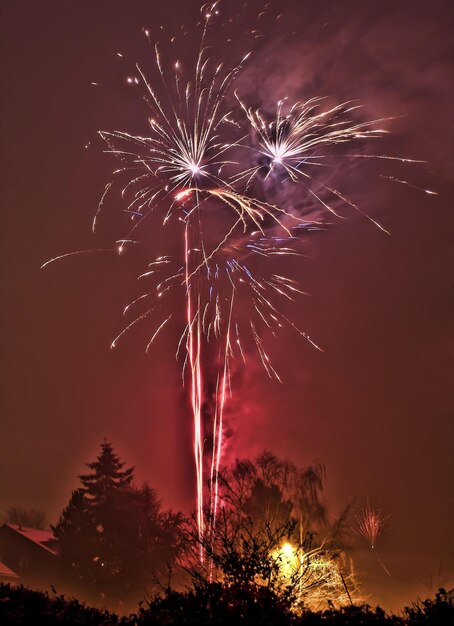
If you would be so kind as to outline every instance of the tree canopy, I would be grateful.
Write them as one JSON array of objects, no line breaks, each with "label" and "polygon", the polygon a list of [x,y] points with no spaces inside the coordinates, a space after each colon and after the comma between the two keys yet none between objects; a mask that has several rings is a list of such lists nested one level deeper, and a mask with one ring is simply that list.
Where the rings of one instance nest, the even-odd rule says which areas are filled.
[{"label": "tree canopy", "polygon": [[205,532],[201,536],[195,523],[189,532],[193,543],[200,545],[191,570],[195,589],[202,589],[216,582],[235,593],[242,590],[259,602],[268,594],[276,604],[288,610],[325,607],[330,603],[339,606],[351,603],[357,586],[343,542],[342,534],[346,512],[332,524],[328,523],[326,512],[321,499],[325,470],[321,463],[315,462],[304,468],[300,468],[265,451],[255,458],[238,460],[230,467],[225,469],[217,476],[219,500],[216,505],[216,517],[214,504],[206,509]]}]

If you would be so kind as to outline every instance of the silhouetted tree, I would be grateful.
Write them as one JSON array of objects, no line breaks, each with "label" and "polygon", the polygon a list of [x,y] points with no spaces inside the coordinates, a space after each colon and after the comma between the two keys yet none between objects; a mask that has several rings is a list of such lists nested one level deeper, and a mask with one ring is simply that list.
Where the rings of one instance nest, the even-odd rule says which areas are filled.
[{"label": "silhouetted tree", "polygon": [[[283,610],[307,607],[318,608],[331,603],[343,604],[350,603],[355,584],[349,564],[339,541],[335,539],[332,527],[327,523],[324,508],[320,501],[325,468],[319,463],[313,463],[307,468],[301,469],[266,452],[251,460],[241,460],[219,474],[219,497],[216,520],[213,524],[213,508],[209,506],[205,514],[205,532],[201,537],[194,522],[189,532],[194,543],[199,545],[203,559],[200,563],[195,560],[190,570],[194,588],[199,589],[217,582],[228,588],[245,591],[250,598],[274,598],[273,602]],[[340,534],[341,525],[337,524],[335,533]]]},{"label": "silhouetted tree", "polygon": [[8,523],[31,528],[42,530],[48,526],[48,520],[46,514],[39,510],[33,508],[27,509],[15,506],[7,510],[3,517],[4,521]]},{"label": "silhouetted tree", "polygon": [[242,513],[246,513],[256,519],[265,519],[270,523],[284,524],[291,514],[298,519],[305,532],[319,531],[326,526],[326,512],[321,500],[325,470],[322,463],[315,461],[305,468],[297,468],[294,464],[279,459],[270,452],[265,451],[252,460],[237,460],[232,467],[224,469],[219,475],[219,481],[222,501]]},{"label": "silhouetted tree", "polygon": [[92,552],[89,512],[83,488],[73,490],[68,504],[63,511],[57,524],[51,527],[59,543],[59,551],[62,562],[62,575],[72,583],[78,591],[83,590],[87,572],[87,564],[91,558]]},{"label": "silhouetted tree", "polygon": [[125,466],[108,441],[101,443],[101,451],[96,461],[87,465],[91,472],[80,476],[82,486],[73,493],[57,524],[53,529],[60,543],[61,558],[67,583],[93,601],[112,606],[118,601],[125,602],[137,601],[163,577],[173,565],[182,545],[178,532],[182,516],[162,511],[155,491],[147,485],[138,488],[133,486],[134,470]]},{"label": "silhouetted tree", "polygon": [[134,467],[123,470],[125,463],[121,461],[118,455],[114,453],[112,445],[105,439],[101,445],[101,452],[96,461],[86,465],[91,471],[91,473],[79,476],[86,494],[93,504],[93,509],[98,508],[101,516],[103,513],[103,509],[112,494],[117,489],[131,486],[134,476]]}]

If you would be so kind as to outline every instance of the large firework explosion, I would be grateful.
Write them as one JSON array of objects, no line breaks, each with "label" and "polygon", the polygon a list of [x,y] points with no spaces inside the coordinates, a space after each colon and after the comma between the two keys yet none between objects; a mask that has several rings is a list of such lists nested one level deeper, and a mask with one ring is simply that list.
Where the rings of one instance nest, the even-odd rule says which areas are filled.
[{"label": "large firework explosion", "polygon": [[[195,64],[187,73],[179,60],[171,62],[161,56],[160,47],[147,28],[143,32],[154,51],[156,80],[151,80],[139,64],[126,80],[144,100],[148,113],[148,133],[143,136],[117,130],[99,132],[108,149],[121,163],[102,195],[92,226],[95,231],[109,194],[119,192],[133,223],[128,233],[116,242],[118,254],[139,241],[139,230],[151,225],[158,229],[174,224],[181,252],[154,257],[139,278],[151,286],[125,307],[125,314],[138,313],[112,342],[112,348],[128,332],[142,322],[153,320],[146,352],[164,328],[185,313],[176,352],[182,361],[182,381],[188,384],[193,423],[193,448],[196,472],[196,510],[199,533],[202,537],[206,523],[203,510],[207,501],[211,512],[210,524],[215,525],[219,506],[218,476],[223,454],[226,404],[232,393],[232,363],[247,363],[253,345],[269,378],[281,379],[265,348],[264,333],[276,335],[282,326],[290,326],[316,349],[322,349],[288,314],[282,303],[292,302],[304,292],[296,280],[279,269],[280,257],[302,256],[302,244],[307,232],[324,228],[326,216],[342,217],[342,210],[355,209],[381,229],[387,231],[330,182],[326,165],[359,158],[406,159],[367,153],[360,146],[387,133],[382,120],[364,120],[358,103],[348,102],[332,105],[322,97],[311,97],[307,101],[289,103],[284,94],[271,113],[247,105],[234,84],[251,55],[247,50],[233,66],[212,59],[207,40],[213,20],[217,19],[219,8],[217,1],[201,8],[200,43]],[[307,206],[288,207],[283,196],[289,184],[300,189]],[[266,195],[266,185],[271,181],[274,186],[273,201]],[[165,296],[177,292],[178,308]]]}]

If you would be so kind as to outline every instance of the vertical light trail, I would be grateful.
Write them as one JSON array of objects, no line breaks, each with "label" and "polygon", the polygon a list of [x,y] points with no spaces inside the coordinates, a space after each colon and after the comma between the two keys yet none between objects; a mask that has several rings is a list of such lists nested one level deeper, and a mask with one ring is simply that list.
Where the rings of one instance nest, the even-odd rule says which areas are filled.
[{"label": "vertical light trail", "polygon": [[[210,492],[211,496],[210,503],[211,525],[213,530],[214,525],[213,518],[214,506],[213,489],[215,472],[216,464],[216,453],[217,447],[216,442],[216,438],[218,419],[219,401],[218,403],[219,393],[219,382],[220,376],[218,370],[218,374],[216,384],[216,397],[213,421],[212,448],[211,468],[210,475]],[[220,351],[219,354],[220,357]]]},{"label": "vertical light trail", "polygon": [[[193,446],[196,471],[197,506],[196,511],[199,538],[202,539],[204,530],[203,507],[203,445],[201,416],[202,394],[201,357],[201,324],[198,310],[193,314],[191,285],[189,281],[190,271],[189,224],[188,220],[185,229],[185,277],[187,321],[188,330],[186,347],[190,365],[190,371],[191,399],[193,415],[194,432]],[[201,543],[200,548],[200,557],[203,561],[203,548]]]},{"label": "vertical light trail", "polygon": [[[223,416],[226,397],[226,390],[229,374],[229,354],[231,350],[230,336],[232,316],[235,291],[235,287],[232,282],[232,293],[229,316],[226,333],[223,368],[220,395],[217,393],[214,425],[213,434],[213,451],[211,473],[212,480],[211,485],[212,517],[211,522],[213,530],[216,523],[216,519],[219,499],[219,471],[222,452],[223,428]],[[213,483],[213,474],[214,476],[214,486]]]},{"label": "vertical light trail", "polygon": [[[204,533],[203,498],[203,444],[202,417],[201,413],[203,398],[201,360],[201,346],[202,332],[199,311],[200,307],[199,303],[197,314],[197,350],[195,368],[195,372],[197,395],[197,411],[195,415],[196,437],[195,441],[197,458],[196,463],[198,470],[198,484],[197,493],[198,513],[199,533],[202,538]],[[201,544],[200,549],[201,560],[203,561],[203,547]]]},{"label": "vertical light trail", "polygon": [[215,457],[214,480],[213,508],[212,523],[213,527],[215,526],[217,513],[219,495],[218,490],[219,481],[218,478],[222,449],[223,427],[223,415],[226,395],[227,373],[227,354],[224,361],[224,370],[222,378],[220,399],[219,418],[217,426],[217,431],[213,439],[213,444],[215,447]]}]

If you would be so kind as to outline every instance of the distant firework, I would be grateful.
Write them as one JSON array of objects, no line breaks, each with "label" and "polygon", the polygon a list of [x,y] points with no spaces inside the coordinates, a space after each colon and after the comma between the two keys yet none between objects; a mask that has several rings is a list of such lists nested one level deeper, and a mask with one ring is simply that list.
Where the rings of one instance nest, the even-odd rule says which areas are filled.
[{"label": "distant firework", "polygon": [[[123,310],[125,315],[137,310],[136,316],[111,343],[113,349],[120,338],[146,319],[154,320],[146,352],[164,328],[178,320],[178,312],[185,311],[176,356],[183,355],[183,382],[189,380],[197,495],[196,510],[200,535],[204,534],[204,489],[208,481],[211,518],[214,525],[219,504],[217,476],[222,460],[225,405],[232,392],[232,359],[246,363],[247,345],[254,345],[268,377],[281,380],[264,346],[263,329],[275,336],[282,326],[291,326],[316,349],[321,349],[314,340],[283,312],[282,304],[304,293],[297,281],[279,270],[278,262],[281,257],[300,256],[303,235],[323,227],[323,220],[307,218],[309,211],[270,203],[259,184],[276,177],[278,194],[284,183],[301,186],[301,193],[312,207],[315,203],[318,213],[340,216],[339,209],[351,207],[365,215],[347,196],[326,181],[326,165],[339,159],[370,158],[406,161],[410,159],[359,153],[358,145],[388,132],[378,127],[380,120],[364,121],[359,117],[358,105],[348,102],[330,107],[322,97],[287,105],[287,99],[278,100],[273,117],[248,106],[235,92],[239,105],[229,110],[227,97],[251,52],[247,53],[230,69],[208,57],[206,41],[209,25],[219,12],[218,2],[202,6],[200,49],[190,79],[183,79],[184,71],[179,60],[166,67],[161,58],[159,44],[153,44],[158,78],[152,84],[139,65],[126,82],[136,88],[149,110],[149,134],[141,136],[118,130],[99,132],[109,151],[121,161],[122,166],[114,171],[114,178],[106,187],[92,223],[95,231],[109,195],[119,189],[133,224],[126,236],[116,242],[118,254],[137,242],[137,233],[150,217],[157,214],[159,227],[174,223],[181,246],[179,255],[162,255],[153,259],[139,278],[153,284]],[[180,308],[164,308],[167,294],[180,293]],[[337,147],[347,144],[352,147],[349,153],[339,154]],[[151,45],[150,31],[144,28],[144,34]],[[48,263],[81,251],[52,258]],[[377,222],[365,216],[383,230]]]},{"label": "distant firework", "polygon": [[389,519],[389,515],[385,515],[378,509],[371,509],[369,505],[362,511],[361,516],[357,516],[358,526],[358,532],[369,542],[372,549],[374,548],[378,536],[387,520]]}]

